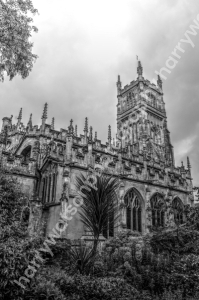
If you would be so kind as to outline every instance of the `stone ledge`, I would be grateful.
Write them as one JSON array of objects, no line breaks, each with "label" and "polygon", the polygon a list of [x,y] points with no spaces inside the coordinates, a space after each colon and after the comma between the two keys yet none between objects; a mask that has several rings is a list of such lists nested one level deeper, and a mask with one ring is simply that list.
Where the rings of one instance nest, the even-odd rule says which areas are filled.
[{"label": "stone ledge", "polygon": [[59,202],[55,202],[49,203],[44,204],[44,205],[43,209],[46,210],[48,210],[50,207],[62,205],[61,204],[60,200]]}]

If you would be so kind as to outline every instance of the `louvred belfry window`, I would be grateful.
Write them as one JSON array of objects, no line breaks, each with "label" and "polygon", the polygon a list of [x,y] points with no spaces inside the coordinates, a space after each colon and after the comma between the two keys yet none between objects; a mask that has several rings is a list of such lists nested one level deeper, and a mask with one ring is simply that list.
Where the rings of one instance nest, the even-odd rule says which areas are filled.
[{"label": "louvred belfry window", "polygon": [[152,197],[150,201],[151,205],[152,215],[152,226],[159,227],[164,226],[165,216],[165,202],[162,195],[161,195],[157,193]]},{"label": "louvred belfry window", "polygon": [[183,224],[184,222],[184,206],[181,200],[177,197],[172,201],[172,207],[174,215],[174,222],[177,224]]},{"label": "louvred belfry window", "polygon": [[132,189],[126,194],[124,199],[126,206],[126,213],[127,229],[130,229],[136,231],[142,232],[142,213],[141,202],[141,198],[138,194],[134,189]]}]

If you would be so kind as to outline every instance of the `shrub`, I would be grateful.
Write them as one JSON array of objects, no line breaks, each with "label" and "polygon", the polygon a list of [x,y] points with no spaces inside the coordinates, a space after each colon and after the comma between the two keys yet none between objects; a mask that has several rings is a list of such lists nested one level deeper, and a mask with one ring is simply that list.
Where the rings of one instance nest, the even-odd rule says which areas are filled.
[{"label": "shrub", "polygon": [[0,299],[16,299],[24,294],[24,292],[16,283],[12,282],[19,279],[23,275],[25,270],[28,266],[29,262],[34,256],[34,251],[41,244],[42,238],[34,237],[30,240],[27,233],[27,224],[22,221],[21,217],[24,205],[27,201],[26,195],[22,193],[20,186],[16,179],[14,179],[10,176],[6,176],[2,171],[0,174],[0,187],[1,191],[0,196],[0,229],[1,227],[0,236]]}]

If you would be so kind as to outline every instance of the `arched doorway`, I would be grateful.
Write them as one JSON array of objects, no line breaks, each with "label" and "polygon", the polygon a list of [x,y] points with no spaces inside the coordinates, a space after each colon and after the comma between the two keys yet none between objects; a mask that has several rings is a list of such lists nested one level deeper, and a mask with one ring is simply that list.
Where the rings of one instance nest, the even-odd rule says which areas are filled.
[{"label": "arched doorway", "polygon": [[132,229],[130,230],[142,232],[142,198],[138,191],[135,189],[133,188],[125,195],[124,200],[124,201],[126,205],[126,219],[127,229]]},{"label": "arched doorway", "polygon": [[175,197],[172,202],[172,207],[174,215],[174,222],[179,225],[179,224],[183,224],[184,222],[184,207],[183,203],[179,197]]},{"label": "arched doorway", "polygon": [[165,211],[166,205],[164,200],[163,195],[159,194],[160,193],[155,193],[150,200],[151,208],[152,226],[159,227],[163,227],[165,222]]}]

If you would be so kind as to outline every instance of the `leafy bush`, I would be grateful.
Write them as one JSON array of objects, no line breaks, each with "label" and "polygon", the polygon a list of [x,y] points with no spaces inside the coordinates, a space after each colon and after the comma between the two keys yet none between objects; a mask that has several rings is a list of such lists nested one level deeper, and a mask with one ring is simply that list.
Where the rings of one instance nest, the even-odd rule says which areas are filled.
[{"label": "leafy bush", "polygon": [[85,246],[81,244],[77,247],[71,247],[69,254],[71,263],[72,263],[72,268],[78,273],[88,275],[91,273],[91,270],[93,267],[96,255],[93,250],[88,247]]},{"label": "leafy bush", "polygon": [[80,275],[69,276],[63,271],[60,272],[60,268],[46,268],[41,271],[41,273],[36,279],[34,286],[37,290],[37,281],[44,282],[47,280],[51,281],[59,290],[65,297],[65,299],[75,299],[88,300],[86,299],[95,300],[99,299],[110,300],[119,298],[134,299],[140,295],[139,294],[134,287],[126,283],[125,279],[106,277],[102,278],[98,278],[91,276]]},{"label": "leafy bush", "polygon": [[30,240],[27,234],[27,225],[21,218],[23,208],[27,201],[26,195],[21,192],[20,186],[16,180],[10,176],[6,176],[2,171],[0,177],[0,187],[1,191],[0,196],[0,229],[1,227],[0,236],[0,299],[17,299],[17,297],[23,295],[23,291],[16,283],[12,282],[19,279],[23,275],[25,270],[28,266],[34,255],[34,250],[38,248],[41,243],[41,238],[34,237]]},{"label": "leafy bush", "polygon": [[151,238],[150,240],[150,244],[152,248],[155,253],[167,252],[170,254],[177,254],[181,255],[191,253],[198,253],[199,255],[199,250],[197,246],[199,241],[199,232],[196,230],[191,230],[187,228],[179,228],[179,229],[166,232],[155,233]]}]

